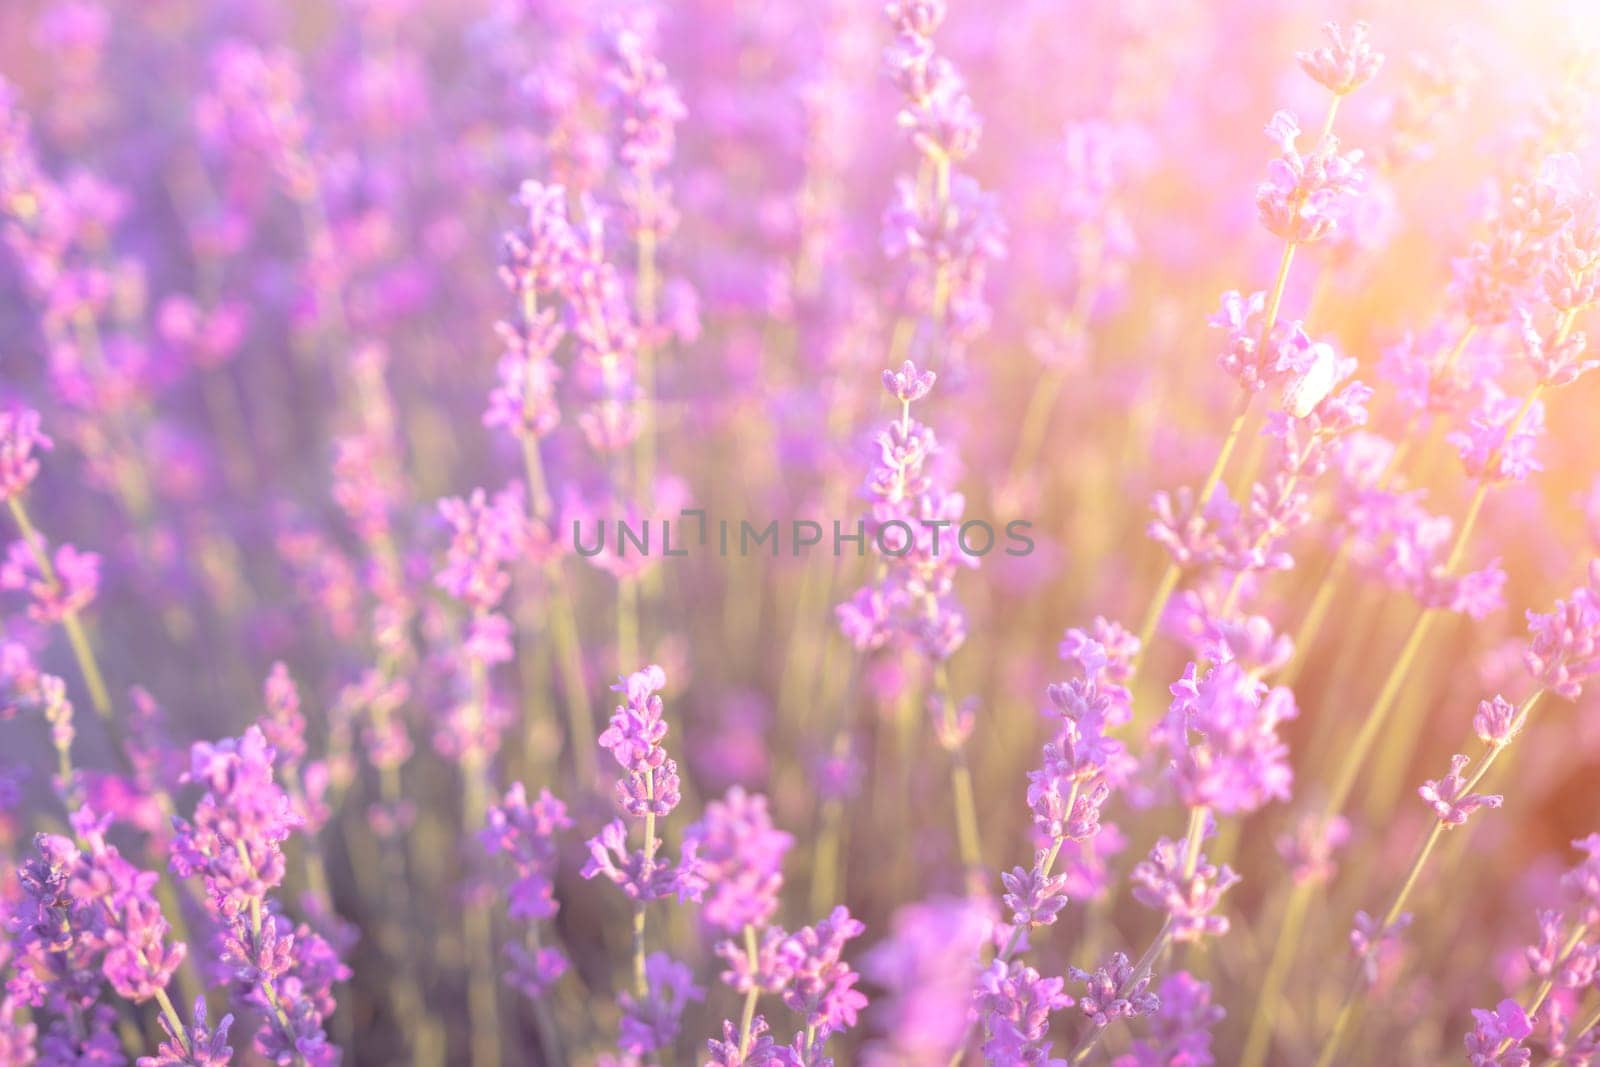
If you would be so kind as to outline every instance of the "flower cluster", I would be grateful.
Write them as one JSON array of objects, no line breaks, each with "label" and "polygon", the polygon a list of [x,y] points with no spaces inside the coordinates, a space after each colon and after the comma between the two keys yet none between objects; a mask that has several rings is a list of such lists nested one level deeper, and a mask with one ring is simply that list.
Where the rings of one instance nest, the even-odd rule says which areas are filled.
[{"label": "flower cluster", "polygon": [[36,477],[40,466],[34,451],[45,451],[53,448],[53,442],[40,431],[41,420],[38,412],[28,409],[0,412],[0,498],[8,501],[24,492]]},{"label": "flower cluster", "polygon": [[272,893],[284,882],[286,867],[282,845],[300,823],[289,798],[273,777],[274,751],[259,728],[252,727],[239,737],[216,743],[195,743],[185,780],[206,789],[189,819],[175,817],[171,867],[179,877],[199,877],[204,884],[207,909],[219,928],[218,960],[234,985],[235,1009],[261,1020],[253,1038],[257,1051],[270,1059],[299,1057],[311,1065],[338,1064],[341,1052],[327,1040],[324,1020],[334,1009],[332,986],[350,975],[326,940],[282,914]]},{"label": "flower cluster", "polygon": [[1189,664],[1182,678],[1170,688],[1174,697],[1159,736],[1171,757],[1171,775],[1181,801],[1191,808],[1210,808],[1221,814],[1247,814],[1272,801],[1288,799],[1292,777],[1286,746],[1276,733],[1279,725],[1297,714],[1293,694],[1286,687],[1269,688],[1246,671],[1237,660],[1229,660],[1201,674],[1194,663]]},{"label": "flower cluster", "polygon": [[899,402],[899,415],[874,436],[875,460],[863,489],[871,505],[866,532],[882,555],[881,579],[862,588],[835,610],[840,627],[858,651],[876,650],[897,639],[911,641],[931,660],[942,661],[953,655],[965,640],[965,617],[954,595],[954,579],[960,569],[977,561],[960,546],[965,498],[942,484],[944,466],[951,458],[930,427],[911,417],[911,405],[928,397],[937,377],[907,361],[899,371],[884,371],[884,387]]},{"label": "flower cluster", "polygon": [[508,790],[501,803],[490,808],[486,825],[478,837],[487,854],[506,857],[513,875],[506,888],[509,916],[529,923],[530,946],[511,944],[506,949],[511,965],[507,982],[533,1000],[543,996],[568,968],[570,962],[560,949],[537,944],[537,923],[555,917],[559,907],[554,897],[554,877],[558,859],[556,834],[573,826],[564,804],[544,789],[530,805],[524,786],[519,781]]},{"label": "flower cluster", "polygon": [[1241,879],[1228,865],[1210,865],[1196,845],[1190,845],[1191,856],[1184,856],[1185,843],[1162,837],[1151,850],[1147,858],[1134,867],[1129,877],[1135,883],[1134,896],[1142,903],[1165,912],[1172,926],[1172,939],[1178,942],[1196,941],[1206,936],[1222,936],[1231,927],[1227,916],[1214,914],[1224,892]]},{"label": "flower cluster", "polygon": [[629,851],[627,822],[615,818],[588,841],[589,860],[582,869],[583,878],[603,877],[619,886],[631,901],[643,902],[675,895],[682,899],[699,899],[706,886],[693,843],[685,843],[681,863],[676,866],[658,857],[663,843],[655,831],[656,818],[672,813],[681,799],[678,766],[662,746],[668,730],[659,691],[666,686],[665,671],[653,664],[625,678],[612,688],[625,695],[625,703],[616,707],[607,730],[600,735],[598,743],[610,753],[625,773],[614,785],[615,806],[628,819],[642,822],[644,837],[640,850]]}]

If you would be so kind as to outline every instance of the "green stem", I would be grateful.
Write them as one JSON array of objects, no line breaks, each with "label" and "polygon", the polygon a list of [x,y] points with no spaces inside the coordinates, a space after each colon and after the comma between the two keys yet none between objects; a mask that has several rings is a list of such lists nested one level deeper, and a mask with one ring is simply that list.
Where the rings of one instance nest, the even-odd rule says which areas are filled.
[{"label": "green stem", "polygon": [[754,925],[746,924],[744,931],[746,954],[752,982],[751,988],[746,992],[741,1019],[739,1035],[739,1054],[742,1060],[748,1053],[755,1012],[761,988],[754,981],[754,976],[758,967],[758,947]]}]

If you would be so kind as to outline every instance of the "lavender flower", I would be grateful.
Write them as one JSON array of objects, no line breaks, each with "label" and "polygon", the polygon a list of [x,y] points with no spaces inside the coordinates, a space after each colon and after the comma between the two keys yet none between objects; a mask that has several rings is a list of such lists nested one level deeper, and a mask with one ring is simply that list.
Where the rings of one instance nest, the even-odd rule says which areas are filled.
[{"label": "lavender flower", "polygon": [[841,906],[835,908],[828,917],[798,931],[788,939],[785,949],[793,974],[783,993],[783,1000],[789,1008],[804,1017],[807,1027],[819,1033],[836,1033],[855,1027],[860,1012],[868,1005],[866,996],[854,988],[859,976],[842,958],[845,945],[863,934],[866,927]]},{"label": "lavender flower", "polygon": [[1164,978],[1155,995],[1160,1005],[1149,1018],[1145,1036],[1135,1039],[1127,1054],[1112,1059],[1113,1067],[1169,1067],[1174,1064],[1208,1067],[1215,1062],[1211,1052],[1212,1029],[1224,1016],[1224,1010],[1212,1002],[1211,987],[1184,971],[1177,971]]},{"label": "lavender flower", "polygon": [[142,1057],[137,1061],[137,1067],[225,1067],[232,1062],[233,1048],[226,1044],[228,1033],[234,1020],[231,1014],[224,1016],[213,1030],[209,1027],[207,1006],[203,997],[196,998],[192,1023],[180,1033],[175,1033],[164,1015],[159,1019],[167,1037],[158,1047],[156,1056]]},{"label": "lavender flower", "polygon": [[689,1002],[703,1000],[704,989],[694,983],[690,968],[661,952],[650,954],[645,963],[647,994],[641,998],[625,992],[621,994],[622,1020],[619,1046],[624,1052],[642,1056],[671,1047],[678,1034],[684,1009]]},{"label": "lavender flower", "polygon": [[1292,113],[1279,110],[1268,125],[1265,132],[1278,146],[1281,154],[1269,164],[1268,178],[1256,188],[1256,206],[1262,224],[1272,233],[1293,244],[1318,242],[1333,233],[1340,223],[1339,201],[1359,194],[1365,187],[1365,173],[1358,168],[1363,156],[1358,150],[1340,155],[1337,140],[1328,135],[1305,156],[1298,151],[1295,143],[1301,132]]},{"label": "lavender flower", "polygon": [[1151,1015],[1160,1008],[1160,997],[1149,992],[1150,977],[1147,972],[1135,979],[1134,968],[1125,954],[1118,952],[1112,954],[1104,965],[1091,972],[1069,967],[1068,976],[1075,982],[1084,985],[1084,992],[1078,997],[1077,1006],[1095,1028],[1103,1028],[1115,1019]]},{"label": "lavender flower", "polygon": [[53,442],[40,431],[40,415],[31,409],[0,412],[0,499],[9,501],[23,493],[33,481],[39,471],[39,463],[34,454],[35,450],[46,451],[53,447]]},{"label": "lavender flower", "polygon": [[69,616],[79,614],[93,602],[99,589],[100,573],[100,557],[96,553],[80,551],[70,544],[60,545],[52,556],[47,556],[47,548],[38,542],[15,541],[10,545],[5,559],[0,562],[0,588],[24,593],[29,597],[28,614],[41,623],[59,623]]},{"label": "lavender flower", "polygon": [[1278,724],[1296,716],[1293,694],[1283,686],[1271,689],[1248,674],[1235,660],[1215,666],[1202,677],[1191,662],[1182,679],[1170,688],[1174,697],[1160,737],[1173,757],[1171,774],[1185,805],[1209,808],[1224,814],[1249,813],[1276,799],[1288,799],[1292,775],[1287,762],[1287,748],[1275,733]]},{"label": "lavender flower", "polygon": [[1368,37],[1369,27],[1365,22],[1357,21],[1345,32],[1335,23],[1329,22],[1322,28],[1330,43],[1317,49],[1298,52],[1295,57],[1304,71],[1314,80],[1339,97],[1347,95],[1371,80],[1382,68],[1385,56],[1372,50]]},{"label": "lavender flower", "polygon": [[180,877],[200,876],[205,886],[208,907],[221,931],[220,961],[237,984],[234,991],[236,1011],[248,1010],[262,1021],[253,1038],[257,1051],[270,1059],[300,1057],[313,1066],[337,1064],[340,1050],[328,1043],[322,1024],[334,1008],[331,986],[350,975],[322,938],[278,913],[269,893],[282,883],[286,869],[282,845],[300,821],[286,792],[273,781],[274,752],[259,728],[253,726],[240,737],[215,744],[195,743],[186,780],[206,788],[190,820],[175,818],[171,866]]},{"label": "lavender flower", "polygon": [[1467,792],[1467,777],[1462,773],[1471,761],[1469,757],[1458,754],[1451,757],[1451,771],[1444,778],[1425,782],[1418,790],[1419,795],[1445,826],[1462,826],[1476,810],[1483,807],[1498,808],[1504,802],[1501,795],[1485,795]]},{"label": "lavender flower", "polygon": [[501,804],[490,807],[488,824],[480,834],[480,841],[488,854],[508,856],[515,868],[517,875],[509,890],[509,910],[513,917],[535,920],[553,918],[558,908],[553,896],[552,876],[556,857],[555,834],[572,826],[564,804],[544,789],[531,805],[521,782],[512,784]]},{"label": "lavender flower", "polygon": [[1474,1009],[1472,1013],[1475,1021],[1474,1027],[1466,1036],[1465,1043],[1469,1062],[1475,1067],[1524,1067],[1531,1062],[1531,1053],[1521,1043],[1533,1033],[1533,1026],[1520,1006],[1515,1000],[1505,999],[1493,1010]]},{"label": "lavender flower", "polygon": [[1061,977],[1045,978],[1032,968],[1020,963],[1007,963],[997,960],[980,974],[974,1000],[988,1036],[982,1052],[989,1063],[1027,1063],[1047,1058],[1051,1045],[1048,1038],[1050,1014],[1072,1006],[1073,998],[1064,993],[1064,981]]},{"label": "lavender flower", "polygon": [[704,817],[685,831],[685,847],[693,849],[707,887],[702,904],[702,918],[714,928],[733,935],[748,926],[760,928],[776,913],[782,881],[782,861],[793,842],[791,835],[773,828],[764,796],[748,794],[736,785],[723,800],[708,803]]},{"label": "lavender flower", "polygon": [[1446,440],[1458,447],[1467,475],[1496,484],[1524,480],[1531,474],[1544,468],[1532,452],[1543,431],[1544,405],[1535,399],[1524,401],[1505,395],[1491,385],[1486,387],[1480,405],[1470,416],[1470,429],[1449,434]]},{"label": "lavender flower", "polygon": [[1543,686],[1569,700],[1577,700],[1585,682],[1600,672],[1600,563],[1590,563],[1588,586],[1575,591],[1569,599],[1557,602],[1556,609],[1548,614],[1527,613],[1530,637],[1525,657],[1527,667]]},{"label": "lavender flower", "polygon": [[1163,837],[1152,848],[1147,859],[1136,865],[1130,876],[1135,885],[1134,895],[1141,903],[1166,912],[1172,924],[1171,937],[1176,942],[1196,941],[1206,936],[1222,936],[1231,926],[1228,917],[1214,914],[1223,893],[1239,881],[1239,877],[1228,865],[1216,866],[1207,863],[1203,854],[1199,854],[1191,873],[1187,875],[1182,843]]}]

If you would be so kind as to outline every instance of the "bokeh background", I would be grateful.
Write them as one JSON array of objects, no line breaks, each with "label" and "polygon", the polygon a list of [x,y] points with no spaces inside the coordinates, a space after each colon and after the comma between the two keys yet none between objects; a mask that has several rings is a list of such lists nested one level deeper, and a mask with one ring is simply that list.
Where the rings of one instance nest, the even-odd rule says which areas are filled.
[{"label": "bokeh background", "polygon": [[[630,299],[649,286],[653,370],[638,405],[656,476],[630,494],[631,514],[855,522],[878,431],[897,414],[880,373],[911,357],[940,375],[917,414],[947,446],[940,473],[974,516],[1032,522],[1033,554],[989,557],[954,577],[966,638],[941,670],[974,717],[964,745],[981,833],[981,872],[961,861],[947,747],[924,706],[933,672],[913,641],[853,649],[834,613],[877,565],[848,555],[665,558],[625,576],[570,553],[570,519],[616,517],[617,490],[580,427],[585,381],[561,347],[560,425],[541,441],[549,530],[505,562],[515,658],[490,672],[496,723],[474,727],[495,797],[516,780],[564,797],[577,828],[560,836],[549,934],[573,967],[540,1007],[508,988],[499,995],[502,1062],[591,1061],[613,1045],[627,970],[630,907],[619,892],[582,877],[583,841],[611,816],[611,758],[595,749],[619,676],[658,663],[685,797],[668,842],[732,785],[762,793],[794,842],[783,865],[782,917],[799,927],[842,903],[867,926],[850,957],[912,942],[905,924],[999,906],[999,873],[1032,859],[1027,772],[1037,767],[1063,631],[1102,616],[1138,628],[1169,559],[1147,532],[1154,493],[1204,482],[1239,399],[1208,321],[1224,291],[1269,289],[1284,246],[1258,219],[1255,190],[1277,150],[1262,127],[1282,107],[1313,132],[1329,96],[1293,58],[1319,44],[1322,21],[1367,19],[1384,68],[1339,107],[1336,136],[1364,154],[1367,188],[1333,237],[1298,249],[1282,308],[1374,387],[1369,431],[1411,443],[1405,483],[1458,523],[1476,487],[1444,439],[1466,407],[1420,425],[1399,399],[1396,351],[1444,352],[1460,334],[1459,265],[1550,155],[1570,152],[1579,188],[1593,194],[1597,11],[1587,3],[952,3],[936,47],[962,73],[983,137],[958,170],[981,187],[956,326],[925,327],[916,259],[885,238],[885,213],[920,164],[883,58],[894,28],[875,4],[442,0],[9,2],[0,7],[0,223],[13,238],[0,258],[0,403],[37,409],[54,444],[27,499],[38,528],[102,556],[99,592],[83,617],[122,723],[158,704],[170,746],[236,735],[263,713],[262,681],[280,660],[298,684],[308,725],[305,780],[327,809],[319,832],[288,841],[285,913],[352,931],[329,1031],[352,1063],[468,1062],[474,1055],[462,910],[488,909],[496,943],[519,936],[472,835],[458,738],[462,605],[433,581],[452,539],[436,502],[526,478],[520,442],[483,418],[517,302],[503,272],[523,181],[559,184],[613,222],[601,243]],[[1352,916],[1385,908],[1432,817],[1414,791],[1463,749],[1479,699],[1523,695],[1524,616],[1579,587],[1600,542],[1599,375],[1547,394],[1537,473],[1488,497],[1465,562],[1507,573],[1497,609],[1438,621],[1405,672],[1392,715],[1347,807],[1352,841],[1296,938],[1268,1062],[1312,1062],[1349,983]],[[1412,902],[1407,950],[1379,975],[1343,1062],[1436,1063],[1459,1056],[1470,1013],[1526,988],[1524,954],[1577,838],[1600,829],[1600,719],[1590,697],[1545,703],[1489,784],[1506,802],[1451,834]],[[1216,1062],[1240,1061],[1291,882],[1275,840],[1319,802],[1414,625],[1416,601],[1343,558],[1347,501],[1332,474],[1314,485],[1285,570],[1250,579],[1251,610],[1298,637],[1313,606],[1327,613],[1286,671],[1300,714],[1285,726],[1295,796],[1228,822],[1217,838],[1244,879],[1225,899],[1232,932],[1175,954],[1228,1013],[1212,1027]],[[1128,871],[1158,837],[1184,829],[1146,730],[1193,653],[1176,616],[1155,636],[1133,684],[1135,779],[1106,807],[1095,859],[1074,858],[1071,904],[1029,956],[1045,975],[1143,950],[1160,918],[1129,895]],[[167,871],[163,805],[118,769],[119,732],[94,716],[66,640],[25,620],[22,597],[5,593],[6,633],[69,682],[84,794],[116,815],[115,840],[141,867]],[[641,26],[683,108],[657,179],[677,210],[644,275],[629,228],[628,90],[608,80],[619,25]],[[924,947],[926,978],[898,990],[867,966],[863,1021],[831,1046],[839,1062],[947,1063],[940,1017],[964,1018],[971,991]],[[48,728],[24,707],[0,726],[8,869],[27,855],[33,831],[65,827]],[[688,1063],[740,1008],[693,905],[652,911],[651,930],[711,990],[684,1018],[676,1055]],[[1518,324],[1479,328],[1460,359],[1517,389]],[[1251,412],[1226,483],[1237,491],[1272,458],[1265,399]],[[23,152],[58,194],[40,237],[21,181]],[[120,1009],[129,1051],[147,1055],[158,1031],[150,1006]],[[403,760],[374,763],[374,722],[410,739]],[[1075,1008],[1056,1017],[1057,1057],[1082,1034]],[[1094,1057],[1127,1054],[1131,1032],[1111,1031]],[[172,905],[204,920],[170,872]],[[241,1020],[235,1062],[256,1062]]]}]

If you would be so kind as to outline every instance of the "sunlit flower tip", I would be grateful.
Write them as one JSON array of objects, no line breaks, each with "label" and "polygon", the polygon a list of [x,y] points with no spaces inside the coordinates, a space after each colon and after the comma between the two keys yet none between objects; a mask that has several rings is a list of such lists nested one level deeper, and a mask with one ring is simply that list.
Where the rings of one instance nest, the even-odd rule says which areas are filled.
[{"label": "sunlit flower tip", "polygon": [[1255,200],[1260,221],[1273,234],[1296,244],[1314,243],[1334,233],[1349,215],[1350,200],[1366,188],[1366,174],[1359,166],[1363,157],[1359,150],[1340,154],[1336,140],[1331,135],[1304,156],[1292,145],[1299,132],[1293,123],[1275,120],[1266,132],[1282,145],[1282,153],[1268,164],[1267,178],[1256,187]]},{"label": "sunlit flower tip", "polygon": [[1523,351],[1542,384],[1554,388],[1570,385],[1589,371],[1600,365],[1600,360],[1583,358],[1587,350],[1587,340],[1583,331],[1574,331],[1563,337],[1542,332],[1527,309],[1519,307],[1518,312]]},{"label": "sunlit flower tip", "polygon": [[1147,971],[1134,982],[1134,967],[1124,953],[1116,952],[1102,965],[1092,972],[1073,967],[1067,970],[1070,980],[1085,986],[1077,1001],[1078,1010],[1097,1028],[1105,1027],[1114,1019],[1151,1015],[1160,1009],[1160,997],[1148,991],[1152,976]]},{"label": "sunlit flower tip", "polygon": [[1472,1067],[1523,1067],[1531,1061],[1531,1053],[1521,1045],[1533,1032],[1533,1024],[1519,1003],[1507,997],[1493,1010],[1473,1009],[1474,1027],[1466,1036],[1465,1043],[1468,1059]]},{"label": "sunlit flower tip", "polygon": [[898,31],[922,37],[933,36],[946,17],[946,0],[891,0],[884,6],[885,15]]},{"label": "sunlit flower tip", "polygon": [[1372,49],[1369,39],[1369,25],[1358,20],[1344,32],[1337,23],[1329,22],[1322,28],[1330,43],[1315,49],[1298,52],[1296,57],[1302,68],[1311,78],[1338,96],[1347,95],[1368,82],[1380,71],[1385,57]]},{"label": "sunlit flower tip", "polygon": [[903,404],[915,403],[929,395],[938,377],[933,370],[919,371],[912,361],[906,360],[898,371],[885,370],[882,375],[885,388]]},{"label": "sunlit flower tip", "polygon": [[1046,851],[1037,852],[1033,868],[1017,867],[1000,875],[1005,891],[1001,901],[1012,911],[1012,925],[1024,927],[1039,926],[1052,924],[1060,911],[1069,902],[1066,889],[1071,875],[1067,873],[1045,874],[1043,868]]},{"label": "sunlit flower tip", "polygon": [[1426,781],[1418,790],[1418,794],[1433,811],[1439,820],[1447,826],[1463,825],[1473,813],[1482,807],[1497,808],[1503,804],[1503,796],[1467,793],[1466,776],[1462,773],[1471,761],[1469,757],[1458,754],[1451,757],[1451,771],[1443,779]]},{"label": "sunlit flower tip", "polygon": [[621,678],[611,687],[611,691],[626,694],[626,699],[631,703],[641,703],[648,700],[651,695],[664,689],[667,681],[665,671],[660,666],[652,664]]},{"label": "sunlit flower tip", "polygon": [[1516,707],[1497,694],[1493,699],[1481,701],[1473,722],[1477,737],[1486,745],[1499,748],[1509,743],[1516,735],[1518,727]]},{"label": "sunlit flower tip", "polygon": [[9,500],[21,494],[36,477],[40,466],[34,452],[50,450],[54,443],[40,431],[40,415],[31,408],[0,412],[0,501]]}]

